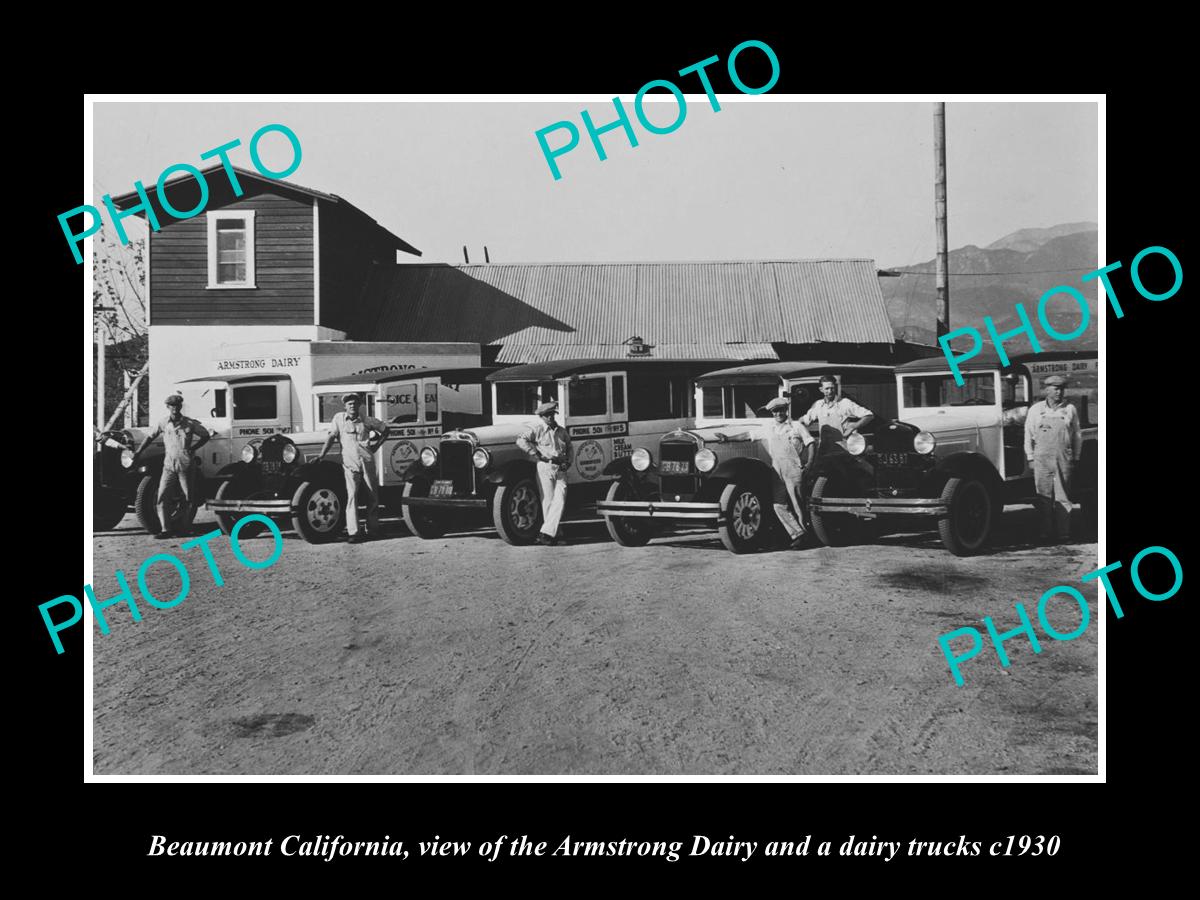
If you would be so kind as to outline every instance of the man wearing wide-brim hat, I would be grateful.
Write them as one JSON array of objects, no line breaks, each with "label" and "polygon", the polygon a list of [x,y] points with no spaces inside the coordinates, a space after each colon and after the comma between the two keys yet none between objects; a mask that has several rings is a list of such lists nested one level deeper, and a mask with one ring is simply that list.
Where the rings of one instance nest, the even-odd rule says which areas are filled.
[{"label": "man wearing wide-brim hat", "polygon": [[1063,376],[1051,375],[1043,379],[1045,398],[1032,406],[1026,419],[1024,446],[1026,456],[1033,469],[1037,501],[1042,517],[1042,538],[1065,540],[1070,536],[1070,513],[1073,506],[1068,495],[1073,470],[1082,450],[1082,435],[1078,412],[1075,406],[1065,401],[1064,392],[1067,382]]},{"label": "man wearing wide-brim hat", "polygon": [[374,454],[386,436],[386,426],[382,421],[359,412],[360,397],[355,392],[342,395],[345,411],[335,414],[318,460],[323,459],[335,440],[340,441],[347,496],[346,501],[346,523],[349,543],[360,543],[368,538],[359,529],[357,505],[360,494],[360,482],[367,501],[367,533],[373,537],[379,534],[378,511],[379,486]]},{"label": "man wearing wide-brim hat", "polygon": [[[757,439],[765,445],[777,478],[772,479],[772,504],[778,520],[789,534],[792,549],[800,549],[806,537],[803,525],[801,478],[802,472],[801,450],[814,441],[807,427],[791,419],[789,401],[782,397],[776,397],[767,403],[764,409],[772,414],[774,422],[764,425],[755,436],[747,432],[734,435],[715,434],[720,442]],[[795,507],[795,516],[789,508],[789,503]]]},{"label": "man wearing wide-brim hat", "polygon": [[570,437],[566,429],[556,423],[555,418],[559,403],[552,400],[540,404],[535,410],[540,420],[527,428],[515,439],[517,446],[537,461],[537,482],[543,510],[543,522],[538,538],[538,544],[549,545],[562,542],[557,535],[567,496],[567,471],[571,465],[572,451]]}]

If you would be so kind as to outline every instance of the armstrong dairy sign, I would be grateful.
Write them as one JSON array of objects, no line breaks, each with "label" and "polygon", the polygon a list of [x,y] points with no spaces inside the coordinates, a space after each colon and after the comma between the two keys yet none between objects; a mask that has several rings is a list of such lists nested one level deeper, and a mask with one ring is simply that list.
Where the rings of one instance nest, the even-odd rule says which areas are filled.
[{"label": "armstrong dairy sign", "polygon": [[219,372],[232,371],[298,368],[302,358],[298,356],[288,356],[284,357],[268,357],[237,359],[225,359],[217,361],[216,367]]}]

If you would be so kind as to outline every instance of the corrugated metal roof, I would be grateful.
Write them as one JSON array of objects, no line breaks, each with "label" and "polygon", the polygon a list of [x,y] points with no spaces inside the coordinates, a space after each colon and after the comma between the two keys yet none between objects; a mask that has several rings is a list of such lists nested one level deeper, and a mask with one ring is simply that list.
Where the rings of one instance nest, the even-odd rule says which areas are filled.
[{"label": "corrugated metal roof", "polygon": [[[537,344],[505,343],[497,355],[496,363],[531,363],[573,358],[603,359],[625,357],[630,349],[626,344]],[[696,343],[692,344],[656,344],[651,351],[653,358],[674,359],[711,359],[742,360],[751,359],[774,360],[779,357],[770,343]]]},{"label": "corrugated metal roof", "polygon": [[350,335],[359,340],[466,341],[503,346],[498,362],[522,362],[592,354],[607,355],[635,334],[654,346],[655,356],[775,359],[770,343],[812,344],[825,342],[893,344],[894,338],[872,259],[714,262],[507,264],[467,266],[400,264],[376,268],[365,288]]}]

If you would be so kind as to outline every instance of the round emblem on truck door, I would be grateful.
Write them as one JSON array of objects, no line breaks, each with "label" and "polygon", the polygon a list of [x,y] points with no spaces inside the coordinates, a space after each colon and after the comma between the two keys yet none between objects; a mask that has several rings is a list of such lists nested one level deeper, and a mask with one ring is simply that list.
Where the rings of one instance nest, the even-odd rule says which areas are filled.
[{"label": "round emblem on truck door", "polygon": [[580,475],[587,480],[592,480],[598,477],[604,468],[605,458],[602,446],[596,440],[589,440],[582,443],[575,452],[575,462]]},{"label": "round emblem on truck door", "polygon": [[418,458],[418,452],[416,447],[411,441],[399,441],[394,446],[390,455],[390,462],[393,472],[398,476],[404,476],[408,470]]}]

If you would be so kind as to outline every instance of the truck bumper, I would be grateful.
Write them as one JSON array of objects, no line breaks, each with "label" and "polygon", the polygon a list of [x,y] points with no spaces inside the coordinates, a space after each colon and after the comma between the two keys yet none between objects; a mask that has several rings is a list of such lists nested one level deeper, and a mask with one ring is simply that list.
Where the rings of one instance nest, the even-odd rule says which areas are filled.
[{"label": "truck bumper", "polygon": [[606,517],[643,517],[669,519],[708,520],[715,524],[720,520],[720,504],[715,502],[650,501],[617,501],[601,500],[596,503],[597,512]]},{"label": "truck bumper", "polygon": [[268,516],[291,516],[297,513],[290,500],[284,499],[270,500],[261,499],[257,500],[210,500],[205,503],[205,508],[213,512],[230,514],[237,513],[256,513]]},{"label": "truck bumper", "polygon": [[809,500],[810,508],[825,513],[846,513],[867,519],[872,519],[884,515],[946,516],[949,512],[948,505],[938,499],[912,498],[831,498],[827,497],[819,499],[813,498]]},{"label": "truck bumper", "polygon": [[488,509],[488,502],[487,498],[436,498],[404,496],[398,499],[400,504],[414,507],[460,509]]}]

